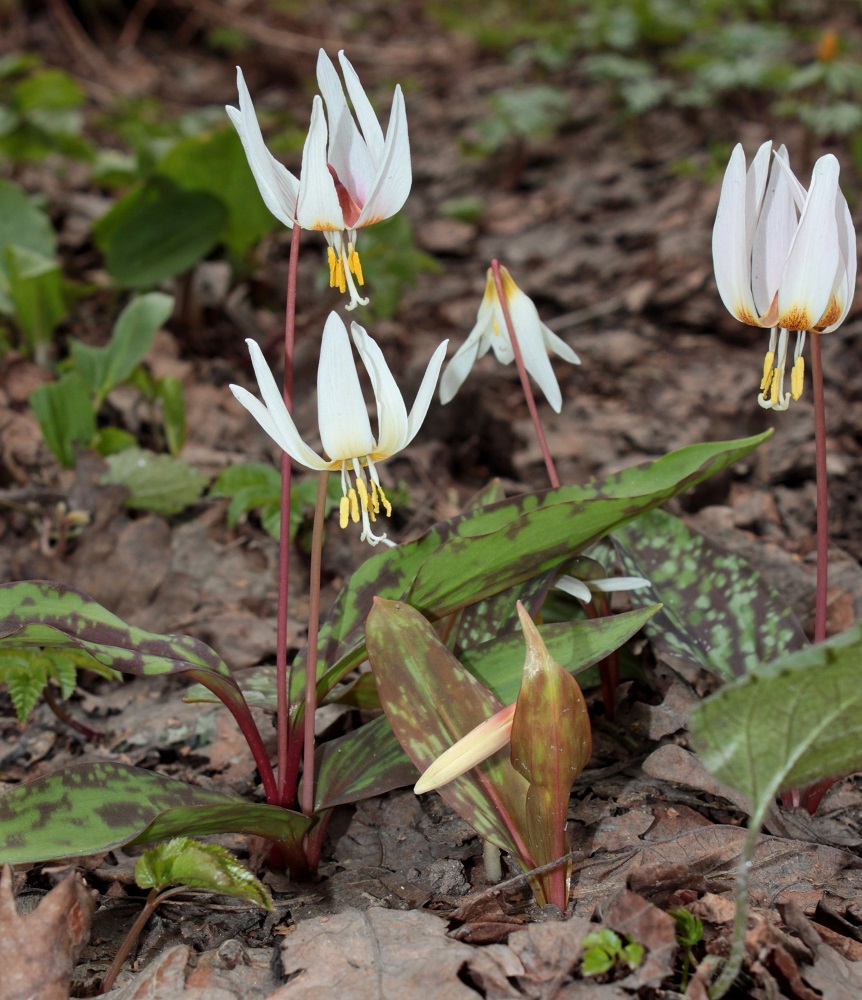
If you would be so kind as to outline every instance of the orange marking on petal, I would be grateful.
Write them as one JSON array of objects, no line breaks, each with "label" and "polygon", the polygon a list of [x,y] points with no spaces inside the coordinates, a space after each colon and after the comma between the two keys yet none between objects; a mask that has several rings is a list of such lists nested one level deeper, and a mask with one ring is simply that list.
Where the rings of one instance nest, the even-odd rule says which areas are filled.
[{"label": "orange marking on petal", "polygon": [[837,321],[841,314],[842,308],[834,294],[833,294],[827,307],[823,314],[815,325],[815,327],[820,328],[826,327],[831,325]]},{"label": "orange marking on petal", "polygon": [[741,322],[758,327],[762,325],[759,319],[755,316],[744,306],[739,305],[734,310],[734,315]]},{"label": "orange marking on petal", "polygon": [[793,306],[777,318],[775,325],[788,330],[807,330],[811,328],[812,324],[812,318],[807,308],[797,306]]}]

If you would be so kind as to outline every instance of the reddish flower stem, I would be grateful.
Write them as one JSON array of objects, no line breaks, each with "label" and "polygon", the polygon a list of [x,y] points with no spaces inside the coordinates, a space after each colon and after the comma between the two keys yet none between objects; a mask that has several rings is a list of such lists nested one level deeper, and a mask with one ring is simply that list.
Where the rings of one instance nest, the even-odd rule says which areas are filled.
[{"label": "reddish flower stem", "polygon": [[329,474],[328,470],[319,472],[318,487],[313,524],[311,556],[308,635],[305,667],[306,675],[304,717],[303,781],[301,812],[310,816],[314,811],[314,755],[315,739],[314,728],[317,703],[316,678],[317,668],[323,535]]},{"label": "reddish flower stem", "polygon": [[814,396],[816,493],[817,541],[816,600],[814,642],[818,643],[824,641],[826,636],[828,577],[828,509],[825,402],[821,355],[820,335],[813,332],[810,336],[811,343],[812,375]]},{"label": "reddish flower stem", "polygon": [[[277,738],[278,742],[277,761],[278,788],[276,804],[289,807],[294,803],[296,790],[288,785],[289,724],[289,676],[287,664],[287,636],[289,571],[291,466],[289,456],[282,451],[281,466],[281,503],[276,644],[277,688]],[[288,412],[292,412],[297,271],[301,227],[294,224],[291,235],[286,304],[284,379],[283,396]]]},{"label": "reddish flower stem", "polygon": [[560,486],[560,481],[552,458],[547,443],[538,413],[533,392],[524,364],[519,344],[511,318],[503,287],[498,259],[492,259],[491,266],[497,291],[513,350],[516,363],[525,397],[544,459],[548,476],[551,486],[555,488]]}]

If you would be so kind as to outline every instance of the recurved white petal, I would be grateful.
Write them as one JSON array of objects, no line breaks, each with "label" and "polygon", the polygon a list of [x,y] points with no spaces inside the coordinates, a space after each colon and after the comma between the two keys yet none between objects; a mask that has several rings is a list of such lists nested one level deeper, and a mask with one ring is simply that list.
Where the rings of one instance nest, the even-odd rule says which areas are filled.
[{"label": "recurved white petal", "polygon": [[762,317],[767,314],[778,290],[784,264],[787,258],[796,228],[798,216],[790,180],[793,176],[786,164],[786,149],[782,146],[773,159],[754,237],[751,260],[751,287],[757,314]]},{"label": "recurved white petal", "polygon": [[347,91],[350,97],[364,139],[368,147],[373,165],[376,169],[382,160],[384,149],[384,135],[376,115],[356,72],[342,50],[338,55]]},{"label": "recurved white petal", "polygon": [[373,452],[375,445],[365,402],[363,397],[346,327],[338,315],[332,311],[327,320],[323,334],[318,372],[318,415],[320,435],[324,451],[332,461],[365,456]]},{"label": "recurved white petal", "polygon": [[272,214],[288,227],[292,228],[296,211],[296,205],[300,187],[299,180],[282,164],[270,154],[264,142],[251,99],[241,69],[237,66],[237,81],[240,109],[226,105],[226,110],[239,135],[251,169],[263,200]]},{"label": "recurved white petal", "polygon": [[745,206],[746,228],[746,245],[749,255],[753,244],[756,223],[762,203],[771,166],[771,156],[772,142],[768,139],[759,148],[746,174],[746,202]]},{"label": "recurved white petal", "polygon": [[477,325],[449,362],[440,380],[440,396],[441,404],[445,405],[452,399],[466,379],[473,366],[480,355],[480,339],[481,331]]},{"label": "recurved white petal", "polygon": [[808,330],[817,323],[829,305],[835,283],[836,273],[841,263],[835,207],[838,189],[839,163],[831,153],[819,159],[815,165],[807,199],[782,273],[779,290],[777,326],[793,330]]},{"label": "recurved white petal", "polygon": [[328,230],[342,231],[345,227],[343,216],[335,185],[327,165],[327,126],[320,96],[314,96],[310,127],[303,150],[301,172],[301,184],[297,207],[297,220],[303,229]]},{"label": "recurved white petal", "polygon": [[740,321],[759,326],[758,315],[751,291],[751,271],[750,246],[747,235],[746,203],[755,201],[755,184],[747,185],[744,153],[740,143],[734,149],[724,176],[713,232],[712,247],[716,282],[720,296],[727,309]]},{"label": "recurved white petal", "polygon": [[580,365],[580,358],[572,348],[549,328],[542,322],[541,327],[543,338],[548,349],[563,360],[572,364]]},{"label": "recurved white petal", "polygon": [[829,322],[825,324],[822,333],[833,332],[844,321],[851,307],[855,292],[857,265],[857,254],[855,230],[846,200],[839,188],[836,206],[836,218],[840,253],[842,262],[839,268],[839,278],[835,292],[836,302],[840,310],[837,319],[827,318]]},{"label": "recurved white petal", "polygon": [[508,304],[510,315],[526,370],[537,383],[551,406],[557,413],[561,412],[562,402],[561,392],[550,362],[541,329],[542,325],[535,306],[530,298],[522,292],[509,295]]},{"label": "recurved white petal", "polygon": [[379,457],[385,457],[401,450],[407,441],[408,421],[407,410],[401,393],[378,345],[359,324],[353,322],[350,327],[354,342],[368,372],[375,398],[378,423],[378,436],[375,454]]},{"label": "recurved white petal", "polygon": [[412,174],[406,113],[403,96],[400,86],[396,86],[383,152],[375,171],[373,184],[367,192],[356,228],[363,227],[390,217],[403,207],[412,186]]},{"label": "recurved white petal", "polygon": [[418,432],[427,414],[445,356],[448,340],[444,340],[436,349],[430,360],[421,384],[408,417],[407,436],[402,448],[411,442]]}]

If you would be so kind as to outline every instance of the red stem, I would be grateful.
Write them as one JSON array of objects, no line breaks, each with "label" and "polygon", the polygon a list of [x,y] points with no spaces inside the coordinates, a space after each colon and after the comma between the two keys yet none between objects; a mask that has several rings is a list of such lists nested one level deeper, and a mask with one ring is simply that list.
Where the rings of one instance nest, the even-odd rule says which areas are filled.
[{"label": "red stem", "polygon": [[812,376],[814,395],[816,494],[817,536],[817,565],[815,627],[814,640],[816,644],[826,639],[828,572],[828,495],[827,486],[825,406],[820,339],[818,333],[811,333]]},{"label": "red stem", "polygon": [[323,530],[325,518],[329,470],[319,472],[318,487],[313,526],[311,556],[308,635],[305,668],[304,746],[303,757],[302,811],[306,815],[312,815],[314,811],[314,728],[317,703],[317,670]]},{"label": "red stem", "polygon": [[504,291],[498,259],[492,259],[491,265],[498,296],[514,353],[515,360],[523,390],[544,459],[548,476],[551,486],[555,488],[560,486],[560,481],[548,447],[544,432],[539,417],[534,396],[524,364],[520,348],[510,314]]},{"label": "red stem", "polygon": [[[277,693],[277,737],[278,741],[277,762],[278,786],[276,803],[289,808],[295,802],[295,789],[288,786],[289,722],[289,677],[287,663],[287,638],[290,526],[291,465],[289,456],[282,451],[281,464],[281,507],[279,553],[277,624],[276,639]],[[291,236],[286,303],[284,381],[283,396],[288,412],[292,412],[297,271],[301,228],[295,223]]]}]

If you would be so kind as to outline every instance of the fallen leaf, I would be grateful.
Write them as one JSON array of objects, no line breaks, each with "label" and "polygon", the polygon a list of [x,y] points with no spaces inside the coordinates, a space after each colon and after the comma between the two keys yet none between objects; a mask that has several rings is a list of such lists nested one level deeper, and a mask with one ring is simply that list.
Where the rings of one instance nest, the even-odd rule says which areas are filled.
[{"label": "fallen leaf", "polygon": [[675,922],[672,917],[635,893],[626,891],[610,903],[602,912],[603,924],[622,936],[629,935],[633,941],[642,945],[645,951],[642,963],[617,985],[623,988],[638,989],[645,987],[657,988],[664,979],[672,975],[674,958],[677,947]]}]

